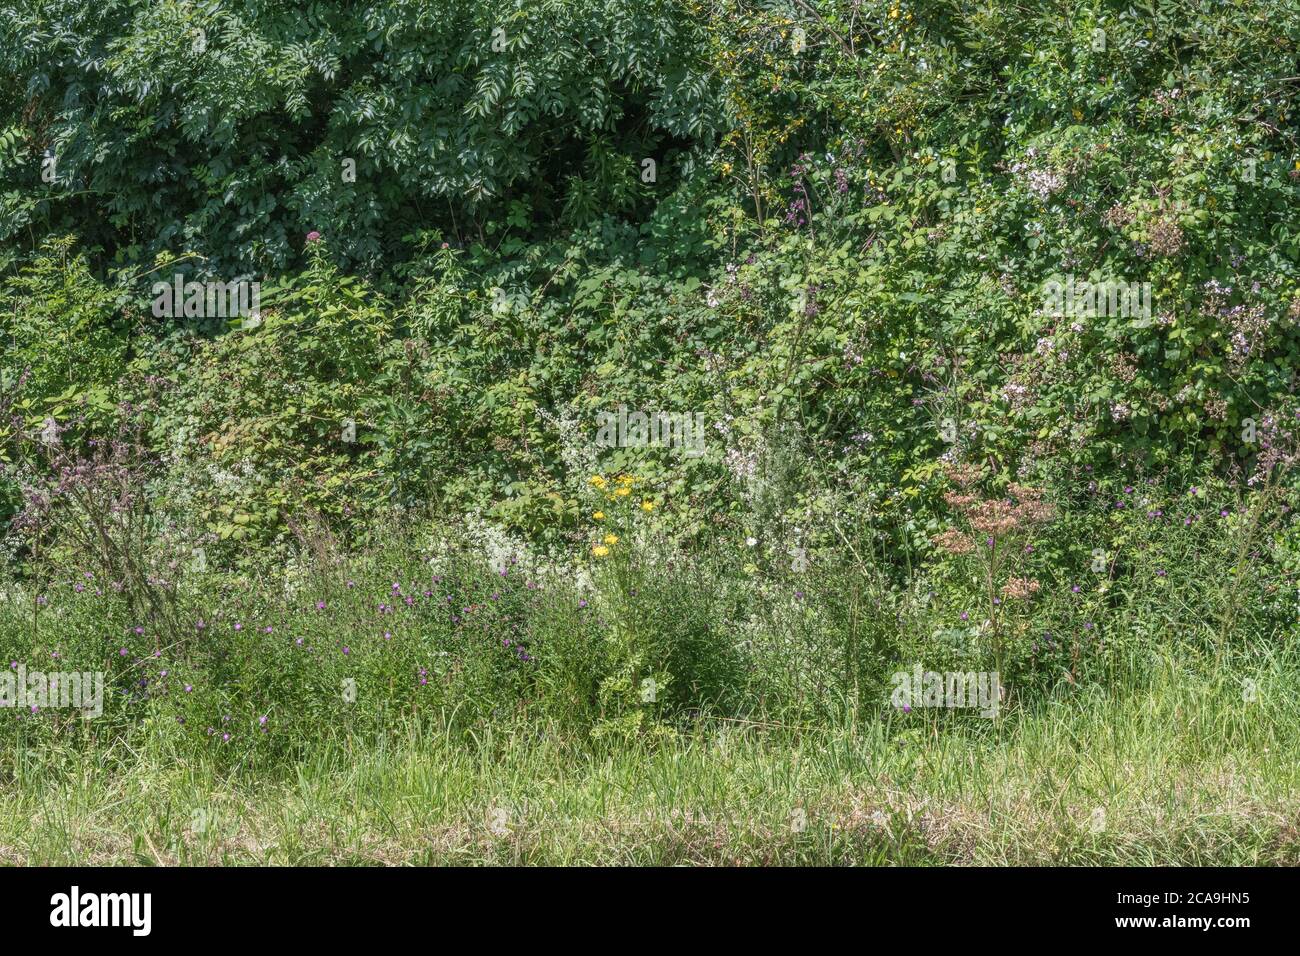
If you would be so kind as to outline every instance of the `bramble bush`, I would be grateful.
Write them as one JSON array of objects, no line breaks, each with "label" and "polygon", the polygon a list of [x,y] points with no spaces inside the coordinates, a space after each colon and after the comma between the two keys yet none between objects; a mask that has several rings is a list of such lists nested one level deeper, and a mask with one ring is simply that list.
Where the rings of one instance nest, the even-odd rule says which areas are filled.
[{"label": "bramble bush", "polygon": [[[170,675],[192,669],[193,692],[118,686],[153,726],[203,747],[231,732],[232,754],[288,753],[276,727],[372,733],[393,715],[448,707],[467,721],[532,712],[600,736],[661,734],[706,714],[797,722],[884,712],[890,670],[907,661],[1003,673],[1010,696],[1067,692],[1171,644],[1208,668],[1277,647],[1295,624],[1294,378],[1300,310],[1295,50],[1300,12],[1289,2],[984,6],[938,1],[447,3],[435,5],[224,5],[66,3],[57,19],[30,3],[0,13],[1,242],[0,515],[15,574],[2,611],[11,654],[76,654],[90,666],[120,652],[107,638],[147,629],[115,668],[181,642]],[[60,480],[43,437],[52,418],[68,468],[123,429],[142,434],[131,504],[142,562],[131,579],[58,532],[58,509],[32,517],[32,496]],[[251,277],[262,285],[260,323],[202,322],[150,313],[149,284],[177,273],[198,281]],[[596,446],[597,416],[624,408],[703,416],[706,440],[698,457],[666,445]],[[493,580],[468,554],[498,538],[550,571],[543,588]],[[423,540],[469,527],[465,553],[433,588]],[[405,631],[388,639],[378,591],[397,582]],[[91,572],[104,600],[45,594]],[[200,549],[203,575],[157,572]]]}]

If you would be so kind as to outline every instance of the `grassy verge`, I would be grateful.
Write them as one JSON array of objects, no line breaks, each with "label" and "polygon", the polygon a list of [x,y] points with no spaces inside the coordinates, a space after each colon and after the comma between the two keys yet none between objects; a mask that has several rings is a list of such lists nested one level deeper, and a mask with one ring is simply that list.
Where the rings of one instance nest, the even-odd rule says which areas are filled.
[{"label": "grassy verge", "polygon": [[1300,862],[1300,668],[1288,658],[1259,669],[1256,699],[1244,701],[1238,677],[1189,674],[1174,660],[1159,660],[1112,692],[1084,688],[1009,711],[995,721],[908,715],[814,731],[718,721],[657,745],[580,746],[545,725],[491,724],[467,736],[398,730],[376,740],[324,744],[302,761],[270,771],[221,771],[201,760],[176,761],[163,744],[90,756],[48,751],[15,752],[0,800],[0,860],[28,864],[903,864],[1294,864]]}]

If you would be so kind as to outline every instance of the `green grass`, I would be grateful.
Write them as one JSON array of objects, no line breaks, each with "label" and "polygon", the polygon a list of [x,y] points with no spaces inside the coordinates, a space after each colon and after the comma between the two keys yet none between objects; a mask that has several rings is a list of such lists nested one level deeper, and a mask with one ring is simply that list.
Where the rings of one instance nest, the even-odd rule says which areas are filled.
[{"label": "green grass", "polygon": [[660,744],[582,745],[544,725],[498,722],[472,733],[400,730],[382,738],[325,743],[295,764],[223,773],[203,758],[178,760],[160,734],[134,750],[14,752],[0,799],[0,861],[27,864],[1023,864],[1236,865],[1300,863],[1300,667],[1288,657],[1253,672],[1260,691],[1254,701],[1243,700],[1236,674],[1196,675],[1169,657],[1138,668],[1111,693],[1089,687],[1008,710],[996,720],[909,715],[814,731],[718,720]]}]

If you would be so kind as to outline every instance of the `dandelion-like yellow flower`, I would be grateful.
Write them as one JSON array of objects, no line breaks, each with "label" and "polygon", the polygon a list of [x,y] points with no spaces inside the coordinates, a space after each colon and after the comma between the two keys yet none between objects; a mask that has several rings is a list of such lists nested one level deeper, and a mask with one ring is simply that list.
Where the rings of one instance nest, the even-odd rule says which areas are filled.
[{"label": "dandelion-like yellow flower", "polygon": [[600,475],[594,475],[589,479],[591,484],[598,489],[604,489],[607,483],[606,479]]},{"label": "dandelion-like yellow flower", "polygon": [[629,487],[633,484],[634,480],[633,476],[625,474],[619,476],[616,480],[619,485],[625,487]]},{"label": "dandelion-like yellow flower", "polygon": [[612,534],[608,534],[603,538],[605,545],[612,545],[616,544],[619,539],[617,535]]},{"label": "dandelion-like yellow flower", "polygon": [[597,511],[592,514],[593,519],[599,521],[604,520],[605,516],[604,511]]},{"label": "dandelion-like yellow flower", "polygon": [[630,494],[631,490],[630,488],[625,486],[615,489],[615,494],[622,497],[625,497]]},{"label": "dandelion-like yellow flower", "polygon": [[609,553],[609,548],[603,545],[594,545],[591,552],[597,557],[606,557]]},{"label": "dandelion-like yellow flower", "polygon": [[646,512],[650,512],[654,509],[655,505],[652,501],[647,500],[642,502],[641,506],[642,510]]}]

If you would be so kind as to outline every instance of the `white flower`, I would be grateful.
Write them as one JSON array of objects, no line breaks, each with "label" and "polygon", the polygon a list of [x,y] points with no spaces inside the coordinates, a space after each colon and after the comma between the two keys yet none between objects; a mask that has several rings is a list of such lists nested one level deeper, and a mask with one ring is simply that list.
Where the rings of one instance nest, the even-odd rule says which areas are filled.
[{"label": "white flower", "polygon": [[746,544],[751,548],[757,546],[757,539],[751,536],[746,539]]}]

